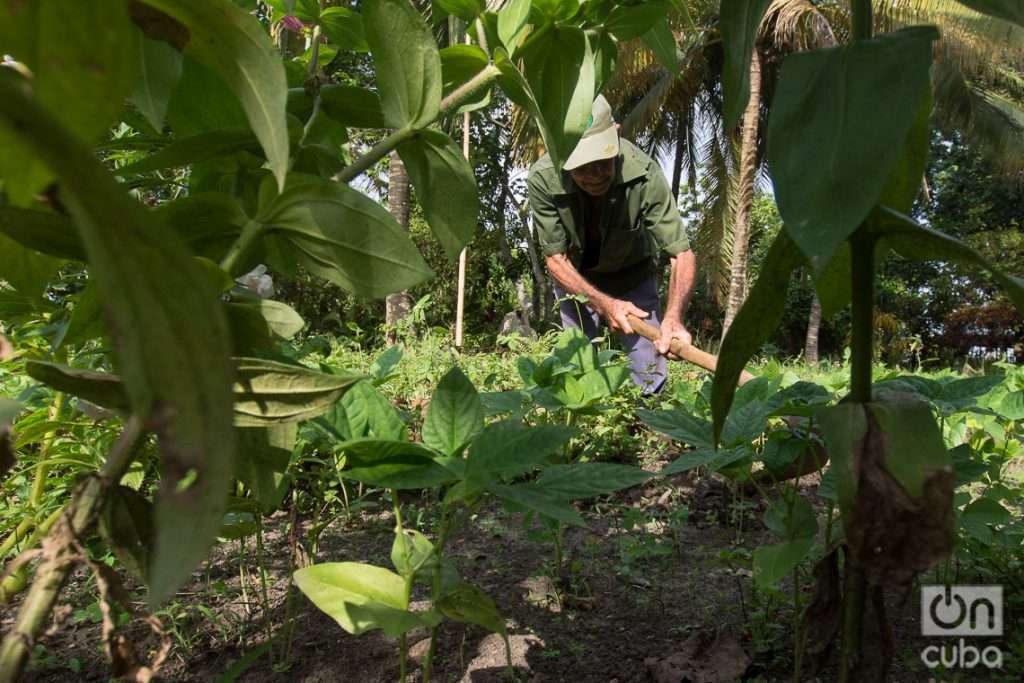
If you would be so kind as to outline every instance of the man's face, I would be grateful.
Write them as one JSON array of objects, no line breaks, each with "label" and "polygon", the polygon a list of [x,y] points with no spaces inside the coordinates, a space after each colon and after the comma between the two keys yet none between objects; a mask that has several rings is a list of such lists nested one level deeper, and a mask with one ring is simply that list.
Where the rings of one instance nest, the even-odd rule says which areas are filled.
[{"label": "man's face", "polygon": [[614,178],[616,159],[613,158],[591,162],[570,171],[571,176],[576,184],[582,188],[586,193],[592,196],[600,196],[605,194],[609,189]]}]

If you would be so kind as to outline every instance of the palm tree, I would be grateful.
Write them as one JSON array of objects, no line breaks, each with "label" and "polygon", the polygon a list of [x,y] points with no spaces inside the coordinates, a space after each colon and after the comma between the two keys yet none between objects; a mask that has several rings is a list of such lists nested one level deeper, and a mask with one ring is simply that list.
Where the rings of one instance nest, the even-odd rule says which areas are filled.
[{"label": "palm tree", "polygon": [[[408,232],[409,227],[410,207],[410,180],[404,164],[397,152],[391,152],[389,159],[388,190],[387,194],[389,211],[402,228]],[[409,316],[412,305],[411,296],[405,291],[386,296],[385,304],[385,320],[388,330],[389,342],[393,342],[395,338],[395,329],[397,324]]]}]

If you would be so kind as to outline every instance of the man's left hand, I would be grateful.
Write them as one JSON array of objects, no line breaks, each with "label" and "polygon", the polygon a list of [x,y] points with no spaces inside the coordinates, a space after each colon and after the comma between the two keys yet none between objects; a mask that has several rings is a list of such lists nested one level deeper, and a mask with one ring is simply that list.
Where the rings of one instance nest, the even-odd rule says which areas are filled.
[{"label": "man's left hand", "polygon": [[683,345],[690,345],[692,342],[692,336],[683,324],[681,320],[671,319],[667,319],[662,321],[660,329],[661,333],[660,339],[655,343],[656,350],[661,354],[671,359],[676,360],[680,359],[670,351],[672,341],[678,339]]}]

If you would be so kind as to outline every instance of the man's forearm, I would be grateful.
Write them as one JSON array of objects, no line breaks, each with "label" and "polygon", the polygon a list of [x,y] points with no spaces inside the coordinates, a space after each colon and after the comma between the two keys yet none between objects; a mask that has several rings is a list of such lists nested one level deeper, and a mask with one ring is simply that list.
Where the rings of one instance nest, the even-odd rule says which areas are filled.
[{"label": "man's forearm", "polygon": [[677,255],[671,259],[671,267],[669,287],[666,306],[663,318],[668,320],[682,321],[691,296],[695,280],[696,270],[696,260],[692,251],[688,250]]},{"label": "man's forearm", "polygon": [[593,302],[596,308],[601,309],[612,298],[600,291],[584,278],[563,253],[547,257],[546,262],[548,270],[561,287],[569,294],[585,296]]}]

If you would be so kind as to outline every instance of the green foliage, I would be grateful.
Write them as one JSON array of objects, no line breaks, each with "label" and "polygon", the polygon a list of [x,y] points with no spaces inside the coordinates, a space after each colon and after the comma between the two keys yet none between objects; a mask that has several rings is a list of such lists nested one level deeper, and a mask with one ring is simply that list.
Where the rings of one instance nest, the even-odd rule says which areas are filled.
[{"label": "green foliage", "polygon": [[750,97],[750,65],[752,56],[758,37],[761,22],[771,2],[770,0],[757,0],[753,2],[742,0],[724,0],[721,4],[721,29],[725,51],[725,62],[723,66],[722,85],[724,96],[724,111],[725,127],[730,130],[737,125]]}]

